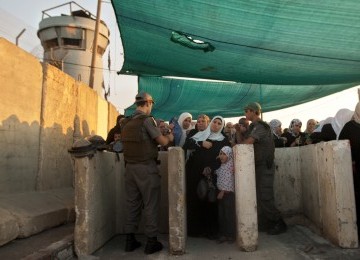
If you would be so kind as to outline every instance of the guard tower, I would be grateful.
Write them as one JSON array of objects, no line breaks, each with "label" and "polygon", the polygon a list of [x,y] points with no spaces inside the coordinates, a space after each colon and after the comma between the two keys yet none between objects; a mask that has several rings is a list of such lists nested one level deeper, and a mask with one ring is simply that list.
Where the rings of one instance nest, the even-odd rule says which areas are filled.
[{"label": "guard tower", "polygon": [[[95,31],[96,17],[78,4],[74,2],[69,2],[43,11],[42,19],[39,25],[38,36],[44,49],[44,60],[49,63],[57,67],[77,80],[89,85],[90,77],[94,35]],[[97,91],[98,95],[103,96],[103,80],[102,57],[109,43],[109,37],[110,33],[105,23],[102,20],[99,24],[98,46],[96,52],[96,59],[94,77],[94,82],[93,89]],[[51,16],[50,11],[54,12],[55,9],[63,11],[64,7],[69,10],[69,14],[63,14],[56,16]],[[74,4],[78,10],[73,11]]]}]

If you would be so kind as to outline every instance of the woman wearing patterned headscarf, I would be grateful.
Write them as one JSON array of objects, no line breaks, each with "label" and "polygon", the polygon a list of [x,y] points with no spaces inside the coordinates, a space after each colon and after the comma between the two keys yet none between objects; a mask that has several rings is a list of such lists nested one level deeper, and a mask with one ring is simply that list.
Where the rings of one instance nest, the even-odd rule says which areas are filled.
[{"label": "woman wearing patterned headscarf", "polygon": [[274,141],[275,147],[285,147],[287,140],[286,138],[281,136],[282,134],[282,130],[281,125],[282,125],[281,121],[277,120],[278,119],[272,119],[269,124],[273,135],[273,139]]},{"label": "woman wearing patterned headscarf", "polygon": [[290,124],[288,132],[281,136],[287,138],[287,141],[285,145],[287,147],[291,147],[300,146],[305,144],[305,137],[304,133],[301,132],[302,122],[298,119],[293,119]]},{"label": "woman wearing patterned headscarf", "polygon": [[216,185],[216,180],[214,172],[221,164],[217,157],[222,147],[231,145],[222,132],[225,124],[224,119],[220,116],[215,116],[206,129],[195,134],[195,135],[188,139],[184,146],[184,149],[190,149],[194,150],[186,163],[186,182],[187,204],[187,214],[188,234],[191,236],[202,236],[204,235],[212,239],[216,238],[218,225],[217,224],[217,203],[215,202],[203,201],[199,199],[196,192],[199,181],[206,175],[212,176],[213,184]]}]

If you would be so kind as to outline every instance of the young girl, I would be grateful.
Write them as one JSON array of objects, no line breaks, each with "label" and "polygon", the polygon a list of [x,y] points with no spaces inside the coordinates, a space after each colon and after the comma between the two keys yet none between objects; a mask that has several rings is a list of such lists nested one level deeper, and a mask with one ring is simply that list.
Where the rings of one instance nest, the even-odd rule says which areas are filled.
[{"label": "young girl", "polygon": [[221,243],[227,241],[230,243],[234,242],[236,234],[235,213],[235,196],[234,192],[235,188],[234,167],[233,159],[232,148],[228,146],[224,146],[220,151],[219,156],[218,156],[221,162],[221,166],[215,172],[217,176],[217,187],[219,191],[217,198],[218,200],[218,211],[219,233],[219,238],[218,242]]}]

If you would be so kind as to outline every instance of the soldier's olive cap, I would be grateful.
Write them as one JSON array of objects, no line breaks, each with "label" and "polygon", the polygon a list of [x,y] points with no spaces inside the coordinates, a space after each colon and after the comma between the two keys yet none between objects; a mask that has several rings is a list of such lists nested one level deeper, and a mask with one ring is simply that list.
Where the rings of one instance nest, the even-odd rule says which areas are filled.
[{"label": "soldier's olive cap", "polygon": [[154,105],[155,103],[153,99],[150,94],[149,94],[145,92],[141,92],[137,94],[135,98],[135,102],[147,101],[151,101]]},{"label": "soldier's olive cap", "polygon": [[261,111],[261,107],[259,103],[255,102],[253,102],[249,103],[246,107],[245,105],[244,110],[246,110],[259,111],[259,112]]}]

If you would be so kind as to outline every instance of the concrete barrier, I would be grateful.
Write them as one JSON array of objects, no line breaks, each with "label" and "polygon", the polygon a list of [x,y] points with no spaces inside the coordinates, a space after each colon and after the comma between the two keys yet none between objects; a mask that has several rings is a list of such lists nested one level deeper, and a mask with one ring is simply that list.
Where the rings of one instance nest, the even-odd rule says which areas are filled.
[{"label": "concrete barrier", "polygon": [[[277,148],[275,161],[276,169],[274,187],[276,204],[284,216],[289,217],[296,215],[300,215],[308,219],[322,235],[337,245],[344,248],[357,248],[358,244],[354,196],[351,167],[351,155],[348,141],[335,141],[301,147],[289,148]],[[117,155],[113,153],[103,152],[97,152],[93,158],[75,158],[76,182],[75,191],[77,220],[75,230],[75,247],[77,255],[88,255],[96,250],[115,234],[123,233],[124,217],[124,166],[122,154]],[[186,249],[186,235],[185,174],[185,159],[181,148],[171,148],[169,152],[161,152],[159,158],[161,159],[160,172],[162,179],[162,194],[160,218],[160,233],[169,233],[170,254],[183,254]],[[235,161],[236,197],[238,234],[238,244],[241,250],[252,251],[256,249],[258,240],[255,180],[254,158],[253,147],[249,145],[238,145],[234,147]],[[141,226],[138,233],[142,233]]]},{"label": "concrete barrier", "polygon": [[186,221],[186,204],[185,173],[185,163],[184,152],[181,147],[170,147],[168,157],[169,162],[168,165],[168,175],[169,213],[169,250],[171,254],[177,255],[181,255],[185,253],[187,232]]},{"label": "concrete barrier", "polygon": [[[74,158],[75,162],[75,200],[76,220],[74,236],[75,251],[78,256],[84,256],[92,254],[116,234],[124,234],[125,212],[125,196],[124,179],[125,167],[122,153],[118,154],[110,152],[96,152],[92,158]],[[163,152],[158,155],[161,161],[159,167],[162,178],[161,188],[160,217],[159,229],[160,233],[168,233],[169,227],[168,220],[169,216],[168,212],[167,179],[167,152]],[[142,220],[139,227],[139,233],[143,233],[143,227]]]},{"label": "concrete barrier", "polygon": [[354,192],[351,155],[349,142],[347,141],[334,141],[323,143],[316,145],[317,154],[317,158],[319,186],[320,212],[320,217],[322,225],[323,235],[333,243],[343,248],[358,248],[358,237],[357,232],[355,203]]},{"label": "concrete barrier", "polygon": [[254,155],[253,145],[247,145],[243,144],[241,145],[237,145],[233,147],[235,172],[235,187],[237,230],[237,243],[240,249],[244,251],[255,251],[258,244],[258,224],[257,213],[256,190]]},{"label": "concrete barrier", "polygon": [[276,204],[284,216],[291,216],[300,214],[306,218],[306,223],[317,232],[338,246],[345,248],[358,248],[358,242],[354,193],[350,147],[349,141],[339,141],[323,142],[316,144],[290,148],[277,148],[275,155],[276,172],[274,188]]},{"label": "concrete barrier", "polygon": [[77,256],[83,256],[90,255],[116,234],[116,201],[115,168],[114,166],[116,158],[115,153],[98,152],[91,158],[87,157],[75,159],[75,203],[76,219],[74,235],[74,243]]}]

